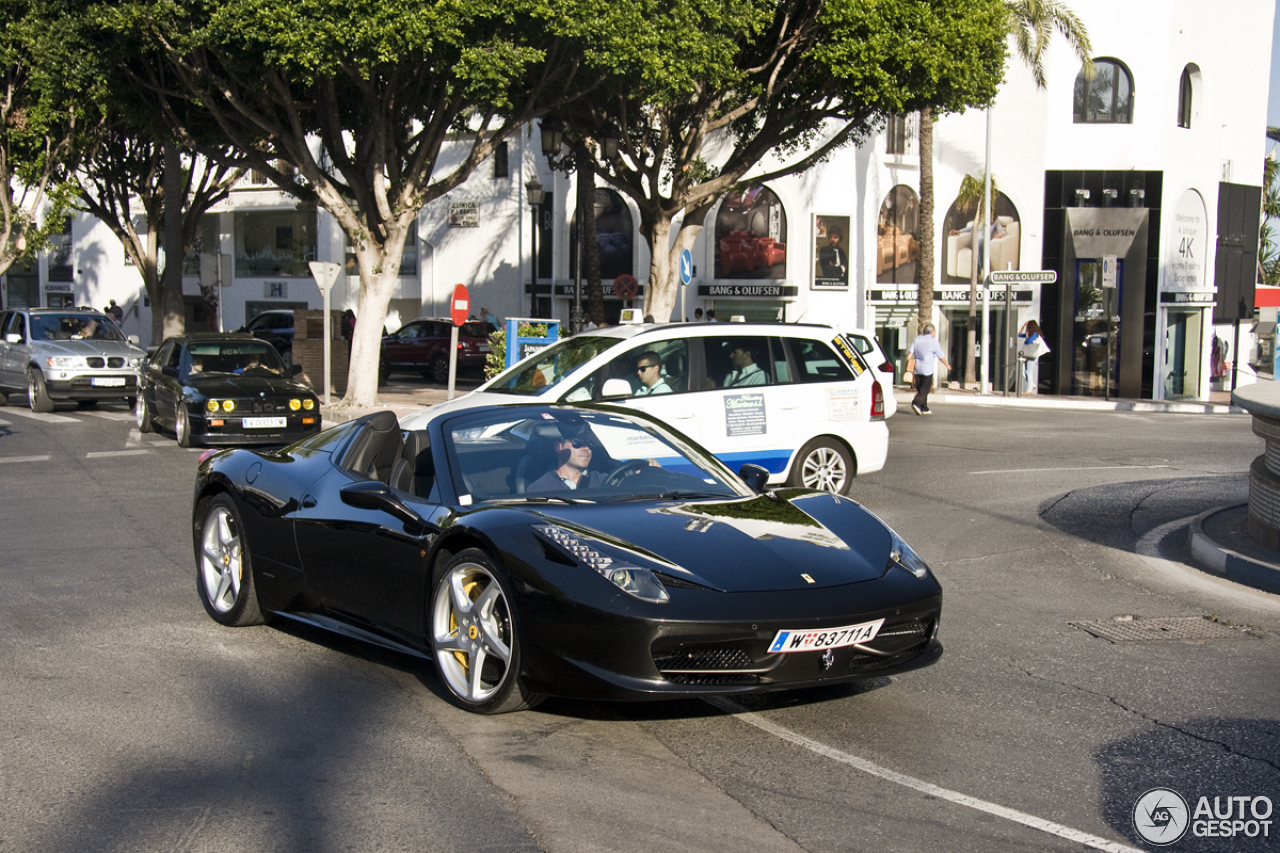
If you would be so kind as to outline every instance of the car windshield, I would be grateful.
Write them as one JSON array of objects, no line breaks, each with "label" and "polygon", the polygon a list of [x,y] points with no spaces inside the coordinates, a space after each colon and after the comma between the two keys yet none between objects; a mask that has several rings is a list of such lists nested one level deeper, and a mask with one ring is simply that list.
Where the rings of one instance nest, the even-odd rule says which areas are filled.
[{"label": "car windshield", "polygon": [[601,336],[576,336],[561,341],[539,352],[538,357],[520,364],[501,374],[482,387],[483,391],[521,396],[538,396],[561,381],[564,376],[601,353],[622,342],[620,338]]},{"label": "car windshield", "polygon": [[71,312],[64,314],[33,314],[31,318],[32,336],[34,340],[89,340],[101,342],[125,342],[125,338],[116,325],[103,315],[83,312]]},{"label": "car windshield", "polygon": [[230,374],[285,375],[283,363],[273,347],[268,343],[256,341],[238,341],[232,342],[216,341],[189,344],[187,350],[188,375],[213,373]]},{"label": "car windshield", "polygon": [[519,407],[456,415],[443,425],[456,489],[463,503],[495,501],[595,503],[625,500],[742,496],[752,494],[719,460],[647,421],[621,414],[561,406]]}]

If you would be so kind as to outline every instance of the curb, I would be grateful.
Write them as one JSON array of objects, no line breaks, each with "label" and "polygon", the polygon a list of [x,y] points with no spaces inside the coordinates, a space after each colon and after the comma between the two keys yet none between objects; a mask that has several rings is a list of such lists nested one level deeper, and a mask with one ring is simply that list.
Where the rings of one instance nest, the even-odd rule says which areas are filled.
[{"label": "curb", "polygon": [[[1209,536],[1205,531],[1206,522],[1218,525],[1241,521],[1234,516],[1247,517],[1248,504],[1238,504],[1210,510],[1193,519],[1189,528],[1189,543],[1193,558],[1205,568],[1214,573],[1237,583],[1275,594],[1280,594],[1280,562],[1269,561],[1258,555],[1247,555],[1227,547]],[[1255,543],[1251,549],[1269,550]],[[1280,553],[1275,553],[1276,560],[1280,560]]]}]

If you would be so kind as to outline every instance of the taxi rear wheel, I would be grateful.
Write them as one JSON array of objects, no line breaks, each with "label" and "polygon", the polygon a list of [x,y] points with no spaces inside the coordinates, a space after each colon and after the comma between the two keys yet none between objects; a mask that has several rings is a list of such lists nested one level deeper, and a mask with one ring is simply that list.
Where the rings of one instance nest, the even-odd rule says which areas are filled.
[{"label": "taxi rear wheel", "polygon": [[808,442],[796,456],[788,482],[792,486],[799,486],[826,491],[836,494],[848,494],[856,471],[853,459],[848,449],[838,440],[828,437],[819,437]]}]

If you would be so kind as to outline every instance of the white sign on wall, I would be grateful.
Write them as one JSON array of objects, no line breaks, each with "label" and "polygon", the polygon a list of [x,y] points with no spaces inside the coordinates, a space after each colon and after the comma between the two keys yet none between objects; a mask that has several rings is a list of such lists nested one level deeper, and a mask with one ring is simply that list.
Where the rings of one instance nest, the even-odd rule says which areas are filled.
[{"label": "white sign on wall", "polygon": [[1213,289],[1206,283],[1207,241],[1207,220],[1204,203],[1199,193],[1194,190],[1188,190],[1183,193],[1175,209],[1166,250],[1166,269],[1162,288],[1163,292],[1191,292]]}]

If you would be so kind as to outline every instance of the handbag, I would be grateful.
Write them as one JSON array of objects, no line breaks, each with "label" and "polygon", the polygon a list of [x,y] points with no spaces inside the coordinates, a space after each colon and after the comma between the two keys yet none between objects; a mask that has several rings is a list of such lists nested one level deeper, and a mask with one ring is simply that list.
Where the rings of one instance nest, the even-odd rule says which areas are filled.
[{"label": "handbag", "polygon": [[903,383],[910,385],[914,383],[914,376],[915,360],[914,356],[909,355],[906,368],[903,375]]},{"label": "handbag", "polygon": [[1037,359],[1051,351],[1044,339],[1044,335],[1035,335],[1034,337],[1028,338],[1024,338],[1020,344],[1018,350],[1019,355],[1029,360],[1033,360]]}]

